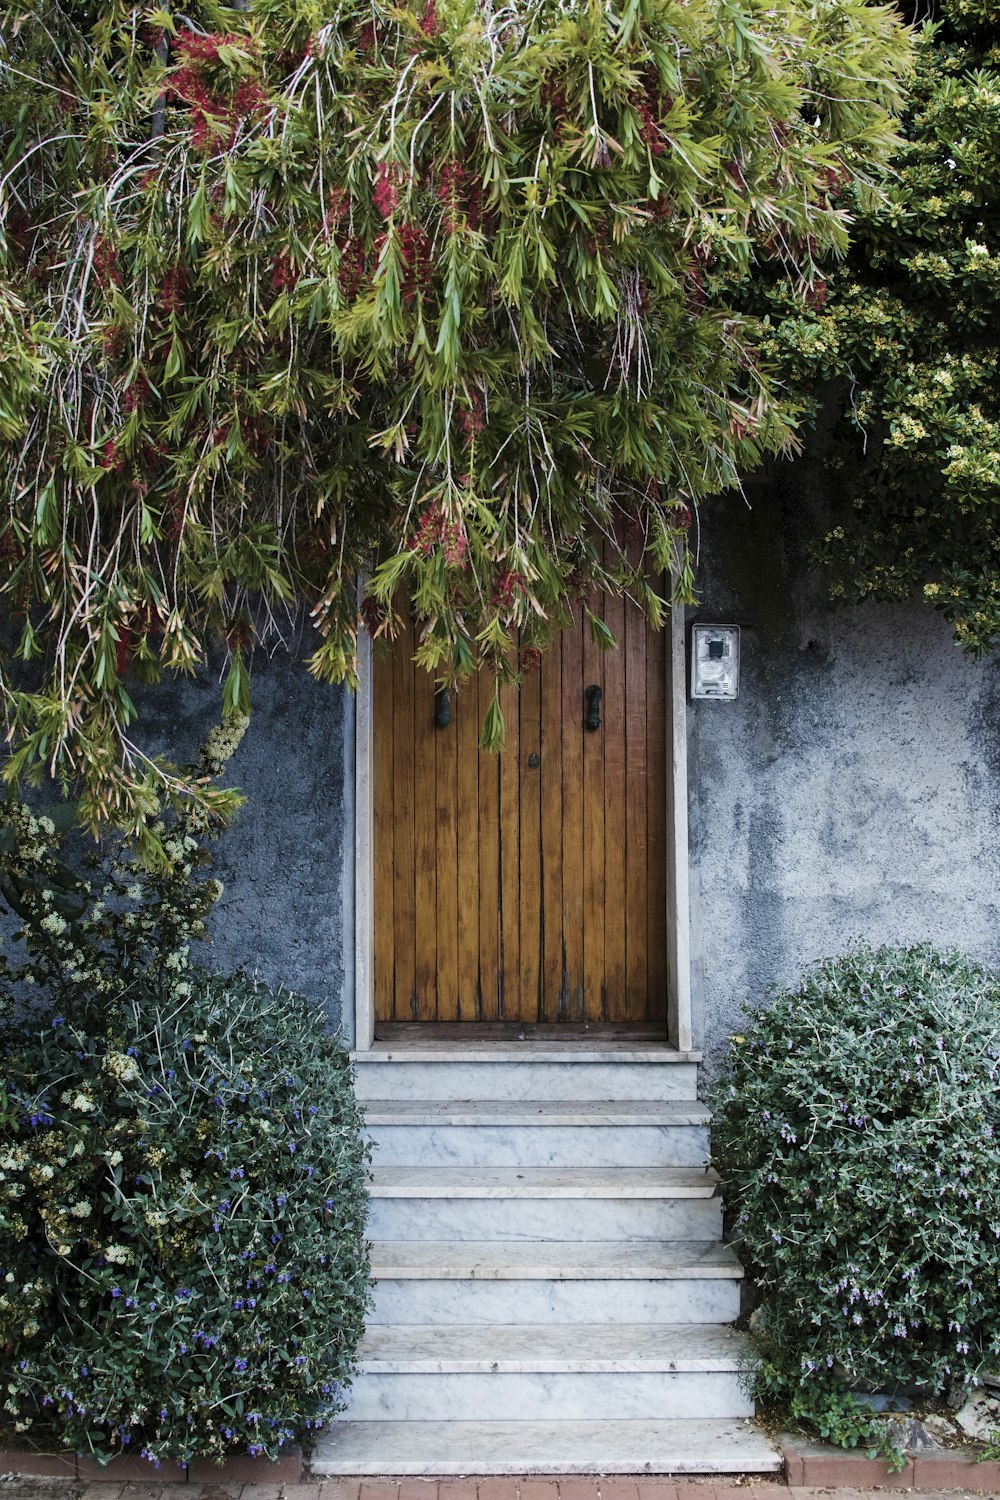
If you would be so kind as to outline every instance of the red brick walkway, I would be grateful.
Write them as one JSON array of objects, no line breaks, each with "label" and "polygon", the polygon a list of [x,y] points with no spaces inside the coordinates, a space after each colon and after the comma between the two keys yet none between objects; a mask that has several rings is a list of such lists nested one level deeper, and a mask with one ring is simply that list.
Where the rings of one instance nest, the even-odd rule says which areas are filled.
[{"label": "red brick walkway", "polygon": [[[62,1479],[12,1478],[0,1483],[0,1500],[181,1500],[278,1500],[890,1500],[893,1490],[822,1487],[791,1487],[773,1482],[726,1484],[710,1480],[680,1483],[661,1477],[611,1478],[573,1476],[565,1478],[462,1478],[435,1480],[407,1479],[395,1480],[345,1479],[287,1484],[172,1484],[89,1484]],[[922,1500],[1000,1500],[997,1490],[969,1489],[910,1492]]]}]

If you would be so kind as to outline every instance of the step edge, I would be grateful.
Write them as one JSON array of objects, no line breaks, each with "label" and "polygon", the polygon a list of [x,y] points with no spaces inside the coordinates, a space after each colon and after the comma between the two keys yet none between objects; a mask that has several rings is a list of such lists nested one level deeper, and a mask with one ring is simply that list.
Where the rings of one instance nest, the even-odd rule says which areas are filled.
[{"label": "step edge", "polygon": [[[371,1099],[366,1102],[365,1119],[368,1125],[478,1128],[629,1129],[697,1128],[711,1125],[711,1112],[687,1101],[676,1101],[679,1107],[672,1112],[667,1107],[671,1101],[649,1101],[653,1106],[647,1111],[620,1109],[599,1114],[581,1107],[582,1101],[567,1101],[566,1108],[540,1113],[530,1111],[530,1100],[522,1110],[512,1104],[502,1111],[486,1112],[477,1109],[474,1101],[402,1101]],[[406,1109],[405,1104],[418,1104],[420,1109]],[[628,1101],[609,1101],[619,1106]]]},{"label": "step edge", "polygon": [[424,1048],[353,1051],[349,1053],[350,1061],[356,1065],[389,1063],[395,1065],[410,1063],[453,1065],[458,1064],[556,1064],[572,1066],[604,1066],[620,1064],[628,1065],[663,1066],[699,1064],[703,1059],[702,1051],[674,1051],[667,1049],[642,1048],[569,1052],[544,1048],[535,1049],[527,1044],[519,1048],[484,1049],[472,1047]]},{"label": "step edge", "polygon": [[[714,1169],[697,1167],[612,1167],[600,1168],[432,1166],[374,1166],[369,1187],[369,1197],[383,1199],[505,1200],[518,1199],[545,1200],[710,1200],[718,1196],[722,1181]],[[482,1181],[461,1181],[472,1174],[481,1177]],[[651,1173],[672,1174],[659,1181]],[[576,1171],[581,1175],[566,1179],[566,1173]]]}]

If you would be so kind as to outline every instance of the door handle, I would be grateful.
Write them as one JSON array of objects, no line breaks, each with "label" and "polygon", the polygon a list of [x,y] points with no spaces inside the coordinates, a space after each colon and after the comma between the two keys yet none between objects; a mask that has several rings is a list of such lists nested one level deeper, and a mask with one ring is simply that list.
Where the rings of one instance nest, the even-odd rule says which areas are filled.
[{"label": "door handle", "polygon": [[447,689],[439,689],[434,694],[435,708],[434,721],[437,728],[447,728],[451,722],[450,696]]},{"label": "door handle", "polygon": [[597,685],[590,685],[585,690],[584,695],[586,706],[584,726],[587,731],[597,731],[601,726],[600,706],[603,695],[601,687]]}]

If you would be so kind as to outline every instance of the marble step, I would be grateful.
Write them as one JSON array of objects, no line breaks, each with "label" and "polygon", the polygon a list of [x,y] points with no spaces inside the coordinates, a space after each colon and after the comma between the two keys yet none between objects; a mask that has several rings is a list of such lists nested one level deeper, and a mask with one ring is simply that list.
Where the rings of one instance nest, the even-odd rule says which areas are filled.
[{"label": "marble step", "polygon": [[540,1101],[478,1100],[463,1102],[404,1100],[371,1101],[366,1108],[366,1130],[376,1149],[374,1159],[377,1165],[512,1166],[574,1167],[585,1163],[593,1167],[664,1166],[703,1166],[708,1160],[708,1110],[695,1102],[680,1100],[653,1101],[635,1100],[610,1101],[585,1099],[574,1101]]},{"label": "marble step", "polygon": [[527,1041],[520,1044],[479,1046],[457,1043],[447,1049],[379,1046],[353,1054],[356,1092],[362,1101],[565,1100],[696,1100],[698,1053],[682,1053],[650,1043],[585,1048]]},{"label": "marble step", "polygon": [[676,1420],[404,1422],[360,1422],[340,1418],[318,1442],[311,1465],[314,1475],[436,1475],[646,1473],[680,1474],[775,1473],[784,1460],[760,1430],[748,1421]]},{"label": "marble step", "polygon": [[720,1236],[722,1207],[717,1173],[703,1168],[528,1168],[375,1167],[371,1186],[368,1225],[371,1238],[395,1240],[578,1240],[715,1239]]},{"label": "marble step", "polygon": [[638,1243],[394,1241],[371,1244],[372,1273],[376,1283],[370,1325],[465,1324],[727,1323],[737,1318],[742,1267],[730,1246],[704,1241]]},{"label": "marble step", "polygon": [[447,1413],[450,1420],[475,1420],[487,1412],[492,1420],[530,1420],[543,1411],[550,1420],[702,1417],[727,1418],[753,1415],[740,1372],[748,1359],[742,1338],[729,1327],[605,1325],[484,1327],[376,1327],[368,1330],[359,1351],[359,1370],[349,1399],[348,1416],[353,1421],[420,1421],[433,1412]]}]

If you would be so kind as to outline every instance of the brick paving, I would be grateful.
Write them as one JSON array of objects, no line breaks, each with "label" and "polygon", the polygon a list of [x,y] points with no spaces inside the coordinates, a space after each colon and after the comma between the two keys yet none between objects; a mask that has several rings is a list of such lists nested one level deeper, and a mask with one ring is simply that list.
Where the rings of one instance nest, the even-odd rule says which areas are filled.
[{"label": "brick paving", "polygon": [[[509,1477],[422,1479],[335,1479],[276,1484],[228,1482],[184,1485],[184,1500],[890,1500],[891,1494],[910,1493],[922,1500],[1000,1500],[997,1489],[906,1490],[899,1487],[865,1489],[823,1486],[790,1486],[772,1481],[723,1483],[716,1479],[676,1481],[667,1476],[575,1476],[564,1477]],[[181,1500],[173,1483],[79,1482],[65,1479],[10,1477],[0,1481],[0,1500]]]}]

